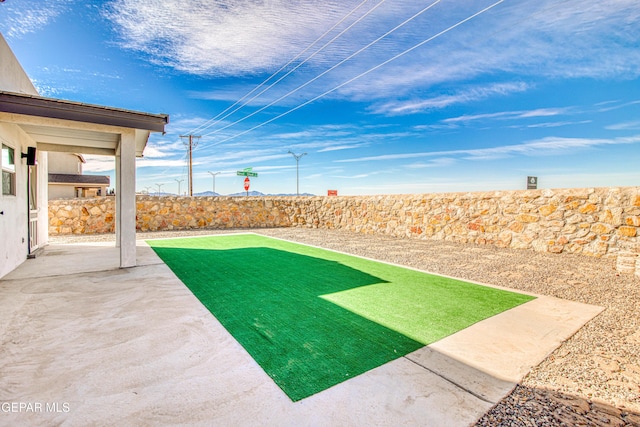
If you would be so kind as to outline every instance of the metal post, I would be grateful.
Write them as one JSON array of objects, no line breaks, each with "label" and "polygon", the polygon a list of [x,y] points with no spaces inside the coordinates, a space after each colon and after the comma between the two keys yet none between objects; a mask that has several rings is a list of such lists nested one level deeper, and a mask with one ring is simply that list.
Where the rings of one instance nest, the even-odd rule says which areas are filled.
[{"label": "metal post", "polygon": [[180,187],[181,189],[181,182],[185,181],[183,180],[185,179],[175,179],[176,182],[178,182],[178,196],[182,195],[181,194]]},{"label": "metal post", "polygon": [[214,173],[210,171],[207,172],[210,174],[211,174],[213,182],[212,191],[215,195],[215,176],[221,173],[222,172],[218,172]]},{"label": "metal post", "polygon": [[298,197],[299,195],[299,162],[300,158],[307,154],[306,152],[298,155],[294,154],[290,149],[288,153],[292,154],[296,161],[296,191]]},{"label": "metal post", "polygon": [[155,184],[158,188],[158,190],[156,194],[156,196],[160,196],[160,191],[161,187],[165,184]]}]

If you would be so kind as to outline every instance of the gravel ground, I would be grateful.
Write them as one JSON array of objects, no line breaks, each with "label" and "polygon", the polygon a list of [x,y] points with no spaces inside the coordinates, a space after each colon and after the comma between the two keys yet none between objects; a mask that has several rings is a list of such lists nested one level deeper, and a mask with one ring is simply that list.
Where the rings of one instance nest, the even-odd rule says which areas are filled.
[{"label": "gravel ground", "polygon": [[[359,234],[337,230],[295,228],[249,230],[266,235],[310,244],[469,280],[512,288],[605,307],[605,311],[591,321],[530,372],[516,389],[477,422],[476,426],[605,426],[640,426],[640,279],[632,275],[621,275],[616,272],[614,260],[565,254],[557,255],[448,242],[415,240]],[[198,231],[139,233],[138,238],[161,238],[188,235],[223,234],[229,230],[196,230]],[[113,235],[50,237],[50,243],[116,240]]]}]

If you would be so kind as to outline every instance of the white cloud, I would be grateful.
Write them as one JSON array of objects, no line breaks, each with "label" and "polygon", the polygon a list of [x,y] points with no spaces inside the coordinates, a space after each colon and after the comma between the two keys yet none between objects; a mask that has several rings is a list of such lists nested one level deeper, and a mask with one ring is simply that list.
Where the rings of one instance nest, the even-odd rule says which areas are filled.
[{"label": "white cloud", "polygon": [[20,37],[30,33],[35,32],[46,26],[58,16],[66,10],[68,6],[74,0],[62,0],[54,2],[24,1],[14,1],[7,2],[1,6],[2,18],[0,21],[0,30],[8,39]]},{"label": "white cloud", "polygon": [[361,148],[366,145],[364,144],[344,144],[340,145],[332,145],[318,150],[318,152],[325,152],[334,151],[345,150],[352,149]]},{"label": "white cloud", "polygon": [[452,105],[476,102],[488,98],[496,96],[505,96],[514,93],[526,91],[529,87],[526,83],[520,82],[514,83],[498,83],[482,86],[476,86],[457,91],[454,95],[443,95],[431,98],[421,100],[395,101],[372,107],[373,113],[395,115],[408,114],[430,110],[446,108]]},{"label": "white cloud", "polygon": [[507,120],[542,117],[548,117],[561,115],[570,113],[572,109],[567,107],[568,108],[542,108],[531,110],[509,111],[472,115],[465,115],[442,120],[443,123],[450,123],[468,122],[491,119],[502,120]]},{"label": "white cloud", "polygon": [[119,0],[112,3],[107,14],[121,34],[123,46],[148,53],[157,61],[191,73],[227,75],[253,73],[270,69],[286,62],[339,19],[351,8],[354,2],[329,1],[276,0],[262,2],[247,0],[225,0],[214,2],[199,0],[167,0],[160,4],[155,0]]},{"label": "white cloud", "polygon": [[592,120],[584,120],[580,121],[567,121],[549,122],[539,123],[524,125],[515,125],[509,127],[516,128],[549,128],[566,126],[583,124],[587,124],[592,122]]},{"label": "white cloud", "polygon": [[458,161],[456,159],[449,157],[443,157],[439,158],[433,159],[428,162],[416,162],[403,166],[410,169],[420,169],[438,167],[447,167],[453,165]]},{"label": "white cloud", "polygon": [[640,130],[640,120],[636,121],[632,121],[613,124],[605,127],[606,129],[611,130]]},{"label": "white cloud", "polygon": [[601,138],[575,138],[549,137],[520,144],[486,148],[425,152],[394,154],[389,154],[349,159],[336,160],[337,163],[396,160],[423,157],[456,156],[466,160],[485,160],[509,157],[514,155],[543,156],[556,154],[561,151],[577,150],[609,145],[635,144],[640,142],[640,135],[609,139]]},{"label": "white cloud", "polygon": [[[358,81],[344,89],[342,93],[360,99],[369,99],[377,97],[411,95],[416,88],[426,88],[439,93],[461,81],[479,78],[484,80],[506,75],[519,75],[552,78],[637,78],[640,74],[640,52],[637,48],[637,41],[640,37],[640,11],[635,0],[624,0],[604,3],[597,0],[586,0],[579,3],[543,0],[534,2],[514,1],[506,2],[487,13],[376,72],[374,76]],[[447,4],[448,13],[432,14],[432,22],[440,18],[441,24],[428,22],[415,32],[414,41],[421,35],[425,38],[440,28],[469,15],[468,7],[455,7]]]},{"label": "white cloud", "polygon": [[[636,78],[640,73],[640,51],[636,48],[640,35],[640,11],[636,0],[563,2],[514,0],[503,4],[427,44],[334,92],[330,96],[361,100],[374,100],[392,96],[399,100],[376,107],[383,112],[404,114],[497,96],[529,89],[525,83],[511,83],[486,87],[486,92],[460,92],[450,94],[460,81],[501,77],[504,81],[515,75],[559,78],[594,77]],[[356,5],[360,0],[269,0],[223,0],[212,2],[201,0],[167,0],[160,4],[155,0],[117,0],[110,3],[106,14],[120,35],[122,46],[144,53],[151,61],[193,74],[235,76],[274,71],[296,55]],[[278,104],[293,105],[338,85],[385,61],[489,5],[491,0],[482,0],[471,5],[443,2],[408,25],[330,73],[294,97]],[[398,0],[387,2],[319,55],[252,105],[266,104],[302,82],[307,81],[353,53],[401,22],[423,7],[412,0]],[[214,99],[236,99],[245,91],[233,89],[229,92],[218,92],[206,95]],[[425,97],[424,93],[435,93],[433,97]],[[361,12],[369,9],[374,5],[367,5]]]}]

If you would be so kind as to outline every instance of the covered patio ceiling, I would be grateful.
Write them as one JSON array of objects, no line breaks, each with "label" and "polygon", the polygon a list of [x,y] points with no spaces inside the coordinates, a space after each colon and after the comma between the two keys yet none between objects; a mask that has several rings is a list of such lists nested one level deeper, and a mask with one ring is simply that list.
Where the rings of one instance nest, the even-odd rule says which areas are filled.
[{"label": "covered patio ceiling", "polygon": [[136,242],[135,157],[141,157],[151,132],[164,132],[164,128],[168,121],[168,114],[153,114],[63,100],[19,93],[0,91],[0,123],[6,122],[17,126],[35,142],[37,150],[106,155],[115,156],[116,186],[116,243],[120,250],[120,266],[124,268],[136,266]]},{"label": "covered patio ceiling", "polygon": [[164,127],[168,122],[168,114],[153,114],[50,98],[10,92],[0,91],[0,120],[15,123],[37,143],[39,150],[69,152],[104,155],[118,155],[123,130],[135,130],[135,152],[137,157],[142,157],[150,132],[164,132]]}]

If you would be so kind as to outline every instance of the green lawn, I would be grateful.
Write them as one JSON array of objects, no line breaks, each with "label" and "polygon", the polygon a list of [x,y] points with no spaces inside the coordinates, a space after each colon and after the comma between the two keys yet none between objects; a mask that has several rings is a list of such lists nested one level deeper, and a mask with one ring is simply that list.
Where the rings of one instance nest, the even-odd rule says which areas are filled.
[{"label": "green lawn", "polygon": [[147,241],[150,246],[292,400],[297,401],[395,359],[489,317],[528,301],[533,297],[469,283],[322,249],[252,234],[233,235]]}]

